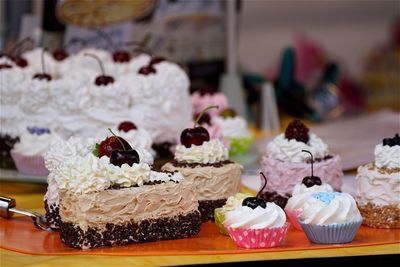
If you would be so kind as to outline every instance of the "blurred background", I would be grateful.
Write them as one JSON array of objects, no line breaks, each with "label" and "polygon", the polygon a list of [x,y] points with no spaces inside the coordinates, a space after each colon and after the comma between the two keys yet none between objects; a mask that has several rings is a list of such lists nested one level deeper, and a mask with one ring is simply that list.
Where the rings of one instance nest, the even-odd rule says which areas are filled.
[{"label": "blurred background", "polygon": [[[0,0],[0,46],[5,52],[18,41],[26,37],[32,38],[36,47],[41,45],[53,50],[63,46],[74,38],[83,38],[88,45],[111,50],[110,44],[98,35],[94,29],[102,29],[120,46],[132,41],[140,43],[154,53],[178,62],[187,69],[191,80],[191,90],[224,91],[230,99],[244,96],[246,118],[260,128],[273,127],[263,117],[263,89],[266,82],[274,86],[274,92],[280,117],[286,115],[303,118],[315,122],[332,120],[340,117],[383,108],[400,109],[400,38],[399,1],[367,1],[357,0],[335,1],[304,1],[300,0],[280,1],[243,0],[239,1],[183,0],[87,1],[55,0]],[[227,60],[233,55],[236,62],[236,51],[241,94],[224,89],[220,82],[222,74],[226,72]],[[228,40],[237,40],[237,46],[229,51],[228,44],[227,27],[228,15],[226,6],[227,2],[234,2],[236,11],[234,20],[235,36]],[[67,50],[76,53],[80,46],[69,46]]]}]

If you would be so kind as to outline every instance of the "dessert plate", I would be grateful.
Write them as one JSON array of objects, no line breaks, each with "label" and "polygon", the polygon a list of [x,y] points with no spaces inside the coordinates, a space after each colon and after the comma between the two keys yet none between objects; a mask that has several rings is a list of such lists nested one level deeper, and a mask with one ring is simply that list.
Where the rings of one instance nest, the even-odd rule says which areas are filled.
[{"label": "dessert plate", "polygon": [[217,228],[214,223],[209,222],[202,225],[200,234],[196,237],[184,239],[162,241],[113,247],[106,247],[89,250],[80,250],[71,248],[60,242],[59,232],[45,232],[34,227],[28,218],[17,217],[10,220],[0,219],[0,247],[6,249],[18,252],[36,255],[80,255],[84,254],[91,255],[121,255],[129,256],[185,255],[226,254],[264,252],[294,251],[301,250],[330,249],[357,247],[388,244],[395,244],[400,242],[400,229],[384,230],[386,229],[375,229],[362,226],[357,235],[352,243],[340,245],[323,245],[311,244],[302,231],[298,231],[291,227],[284,243],[281,247],[265,249],[250,249],[238,248],[232,239],[219,233]]}]

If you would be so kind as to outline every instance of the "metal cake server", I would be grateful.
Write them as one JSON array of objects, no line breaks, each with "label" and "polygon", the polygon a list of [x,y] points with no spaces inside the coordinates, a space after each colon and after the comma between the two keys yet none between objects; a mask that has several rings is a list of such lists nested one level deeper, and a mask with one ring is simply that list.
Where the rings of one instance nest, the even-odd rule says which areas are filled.
[{"label": "metal cake server", "polygon": [[15,213],[23,215],[28,216],[32,219],[35,226],[42,230],[48,231],[52,231],[48,224],[47,223],[45,216],[39,213],[32,211],[24,209],[16,208],[16,201],[15,199],[2,196],[0,196],[0,217],[8,219],[12,217],[14,213]]}]

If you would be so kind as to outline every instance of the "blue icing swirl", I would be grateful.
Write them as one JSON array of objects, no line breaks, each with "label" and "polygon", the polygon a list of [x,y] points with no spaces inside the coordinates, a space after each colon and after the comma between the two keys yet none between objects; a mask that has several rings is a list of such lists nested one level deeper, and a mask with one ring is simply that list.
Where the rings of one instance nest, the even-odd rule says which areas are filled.
[{"label": "blue icing swirl", "polygon": [[34,134],[39,136],[43,134],[50,134],[50,130],[47,128],[45,128],[33,126],[34,127],[27,127],[27,129],[30,134]]},{"label": "blue icing swirl", "polygon": [[329,205],[333,199],[334,199],[341,194],[337,192],[318,192],[313,194],[312,197],[319,200],[327,205]]}]

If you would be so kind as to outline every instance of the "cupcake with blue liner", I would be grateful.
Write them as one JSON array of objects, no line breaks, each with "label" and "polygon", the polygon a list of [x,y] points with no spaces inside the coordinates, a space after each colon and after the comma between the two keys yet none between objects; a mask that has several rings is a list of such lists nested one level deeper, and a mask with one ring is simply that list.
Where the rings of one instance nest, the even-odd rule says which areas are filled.
[{"label": "cupcake with blue liner", "polygon": [[311,242],[321,244],[334,244],[349,243],[353,241],[362,222],[362,218],[353,197],[347,193],[331,192],[319,192],[314,194],[304,203],[299,222],[305,233]]},{"label": "cupcake with blue liner", "polygon": [[313,165],[313,155],[310,151],[304,150],[302,152],[310,153],[311,157],[311,176],[304,177],[301,184],[297,184],[294,188],[292,192],[292,196],[288,200],[285,210],[287,216],[290,220],[292,225],[298,230],[302,230],[298,220],[302,212],[303,207],[305,203],[314,193],[321,192],[333,192],[332,187],[328,184],[324,183],[323,185],[321,178],[314,176]]},{"label": "cupcake with blue liner", "polygon": [[[234,210],[225,213],[225,217],[224,224],[230,236],[239,247],[248,248],[267,248],[280,246],[284,241],[289,225],[286,221],[286,215],[282,208],[272,202],[266,202],[261,198],[258,197],[262,190],[260,190],[256,197],[248,197],[243,200],[242,204],[237,206]],[[267,180],[263,173],[261,173],[265,181],[264,187],[267,182]]]},{"label": "cupcake with blue liner", "polygon": [[225,235],[229,235],[229,234],[223,223],[224,223],[225,217],[225,213],[233,210],[237,207],[241,205],[242,205],[243,200],[249,197],[252,197],[253,195],[249,193],[237,193],[234,195],[229,197],[227,200],[225,205],[221,207],[214,210],[214,216],[215,222],[220,232],[221,233]]},{"label": "cupcake with blue liner", "polygon": [[235,111],[231,108],[227,108],[222,111],[218,116],[213,118],[213,123],[217,125],[222,129],[222,133],[223,137],[229,141],[230,147],[230,151],[229,149],[230,156],[234,156],[244,154],[248,152],[253,142],[253,136],[248,127],[246,120],[242,117],[238,116]]},{"label": "cupcake with blue liner", "polygon": [[40,176],[44,176],[48,175],[48,171],[45,166],[44,161],[44,155],[50,148],[51,144],[54,140],[59,138],[59,136],[51,132],[48,128],[32,127],[28,127],[26,132],[20,136],[20,141],[14,145],[14,147],[11,151],[11,155],[14,161],[18,171],[23,174],[29,175]]}]

